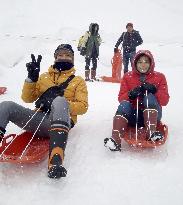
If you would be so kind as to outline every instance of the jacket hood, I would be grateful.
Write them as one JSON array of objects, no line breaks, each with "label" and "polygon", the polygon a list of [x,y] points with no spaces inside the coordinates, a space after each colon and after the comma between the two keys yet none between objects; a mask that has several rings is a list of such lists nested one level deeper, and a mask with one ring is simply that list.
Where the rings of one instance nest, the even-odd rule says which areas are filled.
[{"label": "jacket hood", "polygon": [[153,56],[149,50],[139,50],[134,57],[132,64],[132,71],[137,73],[140,74],[138,70],[137,72],[136,65],[136,64],[139,58],[143,55],[147,56],[150,60],[150,67],[146,74],[150,73],[150,72],[154,71],[155,64]]},{"label": "jacket hood", "polygon": [[93,35],[97,35],[99,30],[99,25],[96,23],[91,23],[89,27],[89,32]]}]

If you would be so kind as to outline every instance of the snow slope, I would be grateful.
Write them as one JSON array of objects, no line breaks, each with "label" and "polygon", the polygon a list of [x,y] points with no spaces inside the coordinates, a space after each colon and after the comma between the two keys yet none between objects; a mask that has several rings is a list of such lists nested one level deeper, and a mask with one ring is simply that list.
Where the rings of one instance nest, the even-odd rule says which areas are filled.
[{"label": "snow slope", "polygon": [[[181,101],[183,97],[182,86],[183,65],[182,61],[183,45],[183,31],[181,24],[183,17],[183,2],[179,0],[156,0],[102,1],[95,0],[91,1],[84,0],[71,1],[49,0],[31,0],[27,1],[19,0],[0,0],[0,11],[1,15],[0,22],[0,86],[8,86],[7,94],[0,96],[0,101],[11,100],[33,109],[34,105],[25,103],[20,99],[22,86],[27,74],[25,63],[29,62],[31,53],[42,55],[41,72],[46,71],[49,65],[53,63],[53,54],[56,47],[61,43],[71,43],[75,51],[75,64],[78,75],[84,76],[84,58],[80,56],[76,48],[78,38],[88,27],[91,22],[98,22],[100,26],[100,33],[103,40],[100,51],[100,59],[98,69],[98,76],[111,74],[111,66],[110,62],[113,52],[114,45],[120,34],[125,28],[126,22],[134,22],[135,29],[139,30],[144,40],[144,44],[137,49],[151,49],[156,62],[156,70],[164,73],[167,78],[171,98],[167,107],[163,109],[163,120],[169,127],[169,139],[165,145],[157,149],[140,151],[130,148],[124,143],[122,153],[111,153],[103,147],[103,139],[111,134],[112,124],[112,119],[118,105],[117,97],[120,85],[100,82],[88,83],[89,99],[89,109],[87,114],[79,117],[79,122],[71,132],[66,151],[65,166],[68,170],[68,174],[66,178],[58,180],[51,180],[47,178],[47,161],[34,165],[21,165],[0,164],[0,205],[45,205],[56,204],[69,205],[73,204],[108,205],[112,203],[118,205],[153,205],[162,204],[171,205],[183,205],[182,159],[183,153],[182,126],[183,122]],[[9,122],[6,133],[19,132],[19,128]]]}]

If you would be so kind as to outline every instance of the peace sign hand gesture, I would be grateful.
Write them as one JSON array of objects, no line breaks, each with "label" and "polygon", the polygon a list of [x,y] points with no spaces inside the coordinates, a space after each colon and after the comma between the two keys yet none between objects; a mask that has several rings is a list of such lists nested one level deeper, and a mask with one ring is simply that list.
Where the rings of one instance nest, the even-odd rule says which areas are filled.
[{"label": "peace sign hand gesture", "polygon": [[32,61],[26,64],[27,69],[28,73],[28,78],[32,80],[33,82],[37,82],[37,81],[39,77],[40,67],[40,63],[42,59],[42,56],[40,55],[39,54],[37,60],[35,59],[35,55],[33,54],[31,54],[31,57]]}]

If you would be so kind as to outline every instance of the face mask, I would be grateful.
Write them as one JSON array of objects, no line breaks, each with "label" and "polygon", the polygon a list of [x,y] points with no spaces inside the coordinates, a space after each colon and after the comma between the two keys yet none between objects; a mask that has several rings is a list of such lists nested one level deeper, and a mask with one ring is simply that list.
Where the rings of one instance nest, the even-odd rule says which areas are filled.
[{"label": "face mask", "polygon": [[60,62],[55,62],[53,66],[53,68],[55,68],[60,71],[63,71],[71,69],[74,65],[72,64],[74,63],[63,61],[58,61]]}]

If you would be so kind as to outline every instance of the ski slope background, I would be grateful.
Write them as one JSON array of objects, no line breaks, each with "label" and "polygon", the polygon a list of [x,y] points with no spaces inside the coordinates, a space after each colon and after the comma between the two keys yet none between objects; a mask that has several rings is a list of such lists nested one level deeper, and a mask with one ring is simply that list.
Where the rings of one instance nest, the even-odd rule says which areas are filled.
[{"label": "ski slope background", "polygon": [[[182,60],[183,46],[183,28],[181,27],[183,18],[183,2],[179,0],[160,0],[98,1],[79,0],[75,1],[45,0],[13,0],[0,1],[0,86],[7,86],[8,90],[6,94],[0,96],[0,101],[11,100],[27,107],[34,108],[34,104],[26,104],[21,99],[21,90],[27,74],[25,64],[30,61],[30,54],[42,54],[41,72],[45,72],[54,61],[53,54],[57,46],[62,43],[70,43],[75,51],[75,65],[78,75],[84,76],[84,58],[77,51],[77,39],[88,29],[90,22],[97,22],[100,26],[100,34],[103,40],[100,50],[100,58],[98,66],[97,75],[111,75],[111,61],[114,46],[121,33],[125,28],[126,22],[133,22],[135,30],[139,30],[144,42],[138,49],[148,49],[153,53],[156,64],[156,70],[165,73],[169,85],[170,101],[167,107],[163,109],[163,122],[169,126],[169,139],[165,145],[157,149],[140,151],[130,148],[124,143],[122,153],[111,153],[103,147],[103,139],[110,136],[112,127],[112,119],[118,105],[117,97],[119,89],[119,84],[102,83],[102,82],[87,83],[89,94],[89,111],[84,115],[79,117],[77,126],[71,130],[66,151],[65,166],[68,171],[67,177],[59,180],[52,180],[47,177],[47,160],[37,165],[22,165],[0,164],[0,205],[46,205],[55,204],[70,205],[74,204],[79,205],[86,204],[107,205],[111,204],[122,205],[153,205],[162,204],[171,205],[183,205],[183,167],[182,158],[183,154],[182,107],[183,94],[182,89],[183,64]],[[17,133],[21,130],[10,122],[6,133]]]}]

